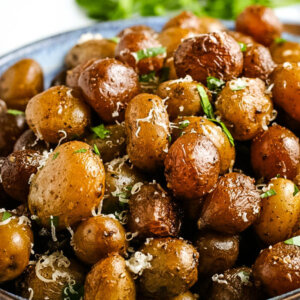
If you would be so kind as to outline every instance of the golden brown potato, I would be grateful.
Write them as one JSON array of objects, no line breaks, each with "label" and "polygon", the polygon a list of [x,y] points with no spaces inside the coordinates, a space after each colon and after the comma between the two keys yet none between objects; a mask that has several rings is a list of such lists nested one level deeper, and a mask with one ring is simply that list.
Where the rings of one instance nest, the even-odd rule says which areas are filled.
[{"label": "golden brown potato", "polygon": [[127,153],[133,165],[145,171],[152,172],[162,167],[165,156],[168,151],[169,124],[168,115],[165,107],[161,98],[155,95],[143,93],[135,97],[130,101],[125,113],[125,127],[128,140],[127,147]]},{"label": "golden brown potato", "polygon": [[179,77],[177,76],[174,64],[174,58],[172,57],[166,59],[164,67],[167,68],[168,68],[168,78],[169,80],[176,79]]},{"label": "golden brown potato", "polygon": [[196,300],[199,298],[197,297],[189,291],[188,291],[186,292],[185,292],[177,296],[170,298],[167,299],[169,300]]},{"label": "golden brown potato", "polygon": [[289,63],[287,62],[275,68],[274,72],[271,75],[271,80],[274,85],[272,90],[273,98],[274,102],[279,106],[283,108],[290,116],[299,122],[300,120],[300,95],[299,91],[300,77],[300,65],[297,63]]},{"label": "golden brown potato", "polygon": [[258,218],[261,207],[261,201],[260,196],[254,184],[254,179],[240,173],[236,173],[228,173],[220,177],[214,190],[204,198],[204,202],[198,223],[199,230],[207,226],[222,233],[231,234],[235,234],[243,231],[252,224]]},{"label": "golden brown potato", "polygon": [[230,131],[234,138],[240,141],[249,140],[253,138],[263,128],[264,130],[272,118],[273,105],[269,95],[265,94],[265,85],[263,81],[257,78],[237,78],[239,79],[232,80],[228,82],[219,95],[215,104],[216,108],[216,115],[220,117]]},{"label": "golden brown potato", "polygon": [[266,197],[262,199],[262,210],[258,219],[255,224],[255,231],[262,241],[267,244],[274,244],[284,240],[291,236],[293,229],[299,221],[300,207],[300,193],[295,193],[295,184],[290,180],[282,178],[273,178],[269,183],[266,189],[276,193],[276,194]]},{"label": "golden brown potato", "polygon": [[90,109],[82,99],[80,94],[76,90],[63,86],[55,86],[36,96],[31,99],[28,104],[25,113],[28,124],[37,136],[39,138],[47,142],[54,143],[58,143],[62,137],[69,139],[82,135],[84,133],[85,129],[90,123]]},{"label": "golden brown potato", "polygon": [[200,23],[200,27],[198,31],[198,33],[202,34],[214,32],[221,31],[225,31],[226,28],[224,26],[220,20],[211,17],[203,16],[201,17],[199,17]]},{"label": "golden brown potato", "polygon": [[33,239],[33,234],[29,225],[30,221],[25,217],[18,217],[1,208],[0,217],[0,234],[1,238],[0,249],[0,283],[2,283],[16,278],[24,271],[28,264],[32,247]]},{"label": "golden brown potato", "polygon": [[138,238],[142,239],[144,238],[155,237],[178,236],[181,225],[181,221],[179,215],[178,210],[171,198],[163,188],[158,184],[151,184],[144,184],[136,190],[132,191],[132,195],[129,202],[129,212],[128,227],[131,232],[138,233]]},{"label": "golden brown potato", "polygon": [[208,76],[213,76],[227,81],[240,75],[243,67],[243,56],[240,45],[230,36],[225,32],[212,32],[214,33],[200,35],[186,39],[181,43],[175,52],[174,57],[174,62],[176,73],[179,77],[183,77],[189,74],[194,80],[199,81],[205,84]]},{"label": "golden brown potato", "polygon": [[150,261],[151,267],[145,269],[140,277],[139,284],[141,290],[144,295],[163,299],[176,296],[188,290],[197,280],[198,273],[197,272],[198,259],[199,255],[193,246],[182,239],[168,238],[158,238],[149,240],[142,246],[141,251],[143,254],[152,256],[152,260]]},{"label": "golden brown potato", "polygon": [[274,39],[280,36],[282,31],[282,25],[274,13],[272,9],[261,5],[252,5],[247,7],[246,7],[244,11],[237,17],[236,22],[236,30],[252,37],[258,42],[266,46],[270,46]]},{"label": "golden brown potato", "polygon": [[199,18],[191,12],[188,11],[184,11],[172,18],[167,21],[163,28],[163,31],[168,29],[169,28],[173,27],[177,27],[185,29],[194,30],[197,32],[199,29],[201,25],[201,22]]},{"label": "golden brown potato", "polygon": [[146,25],[135,25],[128,27],[124,29],[116,35],[120,38],[129,33],[136,32],[146,32],[152,35],[156,34],[155,33],[155,31],[150,27]]},{"label": "golden brown potato", "polygon": [[29,100],[38,93],[42,92],[43,88],[43,74],[42,70],[40,66],[37,62],[32,59],[22,59],[10,67],[1,75],[0,80],[0,97],[6,102],[8,107],[14,109],[24,110]]},{"label": "golden brown potato", "polygon": [[189,117],[181,117],[175,120],[173,127],[179,127],[173,129],[172,134],[172,138],[177,139],[181,135],[188,133],[196,132],[204,135],[212,141],[218,150],[220,155],[220,174],[226,173],[229,169],[233,167],[235,160],[235,148],[230,142],[228,138],[221,128],[221,127],[210,121],[204,117],[195,117],[191,116]]},{"label": "golden brown potato", "polygon": [[7,157],[0,171],[2,181],[2,185],[6,193],[16,200],[26,203],[29,192],[30,179],[37,171],[39,166],[39,162],[42,157],[37,151],[31,150],[22,150],[20,151],[14,152]]},{"label": "golden brown potato", "polygon": [[198,269],[199,275],[206,276],[211,276],[217,273],[222,272],[232,267],[235,263],[238,257],[239,251],[239,240],[238,236],[231,236],[211,231],[202,233],[198,233],[193,243],[197,250],[199,254],[199,262]]},{"label": "golden brown potato", "polygon": [[243,33],[235,31],[228,31],[227,33],[237,41],[237,42],[246,44],[246,46],[253,44],[254,42],[253,38],[251,36],[243,34]]},{"label": "golden brown potato", "polygon": [[164,162],[165,166],[165,174],[168,186],[172,191],[175,196],[185,199],[192,199],[201,197],[210,191],[216,183],[220,172],[220,158],[219,151],[210,139],[205,136],[194,133],[189,133],[182,136],[175,141],[170,148]]},{"label": "golden brown potato", "polygon": [[259,78],[265,81],[269,76],[275,67],[275,64],[272,59],[269,49],[257,43],[253,43],[252,45],[247,45],[244,54],[243,76],[250,78]]},{"label": "golden brown potato", "polygon": [[253,169],[259,177],[265,177],[266,179],[270,179],[278,175],[293,180],[298,173],[297,168],[300,161],[300,152],[299,139],[290,131],[284,127],[274,124],[265,131],[262,131],[253,139],[251,147],[251,161]]},{"label": "golden brown potato", "polygon": [[276,41],[271,45],[270,50],[273,59],[275,63],[279,64],[283,64],[284,62],[297,63],[300,61],[300,43],[289,41],[283,41],[285,40],[277,42]]},{"label": "golden brown potato", "polygon": [[290,245],[283,242],[280,242],[262,251],[257,258],[253,267],[253,273],[255,280],[262,283],[269,296],[275,296],[283,294],[298,288],[300,287],[300,247],[296,245]]},{"label": "golden brown potato", "polygon": [[[124,63],[130,66],[139,74],[147,74],[151,72],[160,70],[163,66],[164,59],[166,56],[166,52],[156,37],[156,36],[144,31],[133,31],[122,36],[116,48],[115,53],[115,57]],[[162,52],[158,54],[154,53],[147,55],[147,49],[151,49],[153,48],[161,48]],[[144,54],[140,58],[139,54]]]},{"label": "golden brown potato", "polygon": [[52,224],[59,229],[70,226],[79,221],[92,215],[92,210],[99,206],[103,198],[105,185],[105,173],[103,164],[99,156],[94,153],[88,144],[77,141],[73,141],[64,144],[56,148],[47,160],[43,168],[39,170],[31,182],[28,200],[28,204],[31,214],[37,215],[42,225],[49,228]]},{"label": "golden brown potato", "polygon": [[116,252],[123,256],[126,252],[127,248],[127,242],[125,236],[125,230],[119,221],[109,216],[100,215],[98,216],[92,217],[80,223],[75,232],[72,241],[72,245],[76,255],[79,259],[88,264],[94,264],[109,254],[109,253]]},{"label": "golden brown potato", "polygon": [[116,253],[112,253],[106,258],[100,261],[94,265],[92,269],[89,273],[86,278],[84,289],[85,290],[84,297],[85,300],[101,300],[105,299],[116,300],[135,300],[136,294],[135,288],[135,284],[130,273],[126,268],[125,264],[125,260],[121,256]]},{"label": "golden brown potato", "polygon": [[77,44],[69,50],[65,58],[65,63],[68,69],[73,68],[94,58],[97,59],[107,58],[108,57],[113,59],[116,45],[114,41],[107,39],[96,39],[88,40],[84,42]]},{"label": "golden brown potato", "polygon": [[78,86],[80,87],[87,102],[91,105],[104,122],[111,123],[116,120],[120,121],[124,121],[124,113],[128,103],[139,91],[138,77],[132,68],[114,59],[101,59],[95,61],[89,66],[82,71],[78,81]]}]

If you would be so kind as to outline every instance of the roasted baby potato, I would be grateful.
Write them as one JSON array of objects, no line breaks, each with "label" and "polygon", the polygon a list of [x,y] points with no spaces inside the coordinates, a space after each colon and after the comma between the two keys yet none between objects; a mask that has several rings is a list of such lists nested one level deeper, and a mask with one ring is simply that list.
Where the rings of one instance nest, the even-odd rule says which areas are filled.
[{"label": "roasted baby potato", "polygon": [[272,9],[261,5],[252,5],[245,8],[243,12],[237,17],[236,22],[236,30],[252,37],[258,42],[266,46],[270,46],[276,37],[280,37],[282,30],[282,26],[280,22]]},{"label": "roasted baby potato", "polygon": [[85,129],[90,123],[90,109],[84,101],[78,91],[64,86],[55,86],[36,96],[29,101],[26,110],[26,119],[30,127],[37,136],[38,138],[51,143],[58,143],[61,138],[71,139],[75,136],[80,136],[84,133]]},{"label": "roasted baby potato", "polygon": [[104,122],[111,123],[116,120],[120,121],[124,121],[124,112],[128,103],[139,91],[138,77],[132,68],[114,59],[107,58],[94,61],[91,65],[85,68],[81,73],[78,80],[78,85],[82,91],[85,98],[89,105],[91,105]]},{"label": "roasted baby potato", "polygon": [[217,231],[228,234],[236,234],[243,231],[252,224],[258,218],[261,207],[261,201],[260,196],[254,184],[254,179],[251,178],[243,174],[232,172],[233,173],[228,173],[220,177],[214,190],[204,198],[204,202],[198,223],[199,230],[205,227],[209,227]]},{"label": "roasted baby potato", "polygon": [[171,198],[163,188],[158,184],[150,184],[142,184],[137,190],[131,190],[132,195],[131,195],[129,203],[129,212],[128,227],[131,232],[138,233],[138,238],[142,239],[144,238],[155,237],[178,236],[181,225],[181,221],[179,215],[178,210]]},{"label": "roasted baby potato", "polygon": [[2,167],[0,172],[2,181],[2,185],[6,193],[16,200],[26,203],[29,192],[29,187],[30,181],[32,177],[37,171],[39,166],[39,162],[42,157],[37,151],[31,150],[23,150],[14,152],[7,157]]},{"label": "roasted baby potato", "polygon": [[240,45],[230,36],[224,32],[212,32],[214,33],[200,35],[186,39],[181,43],[175,52],[174,57],[174,62],[176,73],[179,77],[184,77],[189,74],[195,81],[199,81],[205,84],[208,76],[213,76],[227,81],[239,76],[242,72],[243,64],[243,56]]},{"label": "roasted baby potato", "polygon": [[196,133],[187,133],[176,140],[170,148],[164,162],[165,168],[165,174],[168,185],[167,185],[172,191],[175,196],[187,200],[201,197],[210,191],[216,183],[220,172],[220,158],[219,151],[210,139],[203,135],[200,135]]},{"label": "roasted baby potato", "polygon": [[28,264],[32,247],[33,239],[33,234],[29,225],[30,221],[24,216],[18,217],[9,212],[4,209],[1,209],[0,216],[0,234],[1,238],[0,249],[0,283],[2,283],[16,278],[24,271]]},{"label": "roasted baby potato", "polygon": [[251,36],[243,34],[243,33],[235,31],[228,31],[227,33],[237,41],[237,42],[246,44],[246,46],[254,44],[255,42],[253,38]]},{"label": "roasted baby potato", "polygon": [[103,164],[99,156],[94,153],[88,144],[77,141],[73,141],[64,144],[56,148],[46,161],[44,167],[38,171],[31,182],[28,200],[28,204],[31,214],[37,215],[42,225],[49,228],[53,225],[59,229],[64,228],[92,215],[92,211],[99,206],[103,198],[105,185],[105,173]]},{"label": "roasted baby potato", "polygon": [[0,98],[4,100],[9,108],[21,110],[25,110],[27,104],[30,99],[38,93],[42,92],[43,88],[43,74],[42,70],[40,66],[35,60],[31,59],[22,59],[13,65],[9,68],[1,75],[0,80]]},{"label": "roasted baby potato", "polygon": [[165,62],[164,69],[165,67],[168,72],[168,80],[176,79],[178,78],[176,72],[174,64],[174,58],[172,57],[168,58],[167,58]]},{"label": "roasted baby potato", "polygon": [[198,299],[198,297],[190,292],[191,291],[186,291],[188,292],[185,292],[179,295],[168,299],[169,300],[194,300]]},{"label": "roasted baby potato", "polygon": [[286,62],[294,63],[298,63],[300,60],[300,43],[290,41],[282,40],[278,42],[275,41],[272,45],[271,44],[270,51],[273,59],[275,63],[280,64],[282,64]]},{"label": "roasted baby potato", "polygon": [[163,31],[168,29],[169,28],[174,27],[178,28],[177,27],[190,30],[193,30],[197,32],[200,29],[201,23],[200,19],[195,15],[192,12],[186,11],[181,12],[181,13],[170,19],[166,23],[163,28]]},{"label": "roasted baby potato", "polygon": [[117,34],[117,37],[121,38],[123,36],[129,33],[136,32],[147,32],[149,34],[154,35],[156,32],[150,27],[146,25],[141,25],[141,24],[139,25],[135,25],[128,27],[127,27]]},{"label": "roasted baby potato", "polygon": [[106,258],[100,261],[94,265],[92,269],[88,274],[85,281],[84,291],[84,300],[101,300],[105,299],[116,300],[124,299],[129,300],[135,300],[136,294],[134,281],[130,273],[126,268],[125,261],[123,257],[116,253],[112,253]]},{"label": "roasted baby potato", "polygon": [[265,94],[265,85],[263,81],[257,78],[237,78],[239,79],[232,80],[228,82],[219,95],[215,104],[216,108],[216,115],[220,117],[230,131],[234,138],[240,141],[250,140],[256,135],[257,135],[262,128],[265,129],[274,115],[272,115],[273,107],[272,102],[270,99],[269,95]]},{"label": "roasted baby potato", "polygon": [[168,137],[170,136],[169,129],[169,121],[167,111],[161,98],[155,95],[143,93],[135,97],[130,101],[126,110],[125,119],[125,126],[127,137],[127,151],[129,158],[134,165],[140,169],[150,172],[157,170],[163,166],[163,161],[168,150]]},{"label": "roasted baby potato", "polygon": [[273,178],[265,189],[273,191],[271,195],[262,199],[262,209],[259,217],[255,224],[255,231],[262,241],[267,244],[274,244],[288,238],[292,233],[295,226],[299,223],[300,209],[300,193],[295,190],[295,184],[290,180],[282,178]]},{"label": "roasted baby potato", "polygon": [[127,242],[125,236],[125,230],[119,221],[109,216],[99,215],[100,216],[95,216],[81,222],[76,229],[72,240],[72,244],[76,255],[80,260],[88,264],[94,264],[109,254],[109,253],[116,252],[123,256],[126,252],[127,248]]},{"label": "roasted baby potato", "polygon": [[151,267],[144,270],[139,280],[139,286],[142,293],[146,296],[154,297],[160,299],[164,299],[176,296],[188,290],[197,280],[198,273],[197,272],[198,259],[199,255],[194,247],[190,244],[182,239],[168,238],[157,238],[149,240],[142,246],[141,251],[143,254],[152,256],[152,260],[150,261]]},{"label": "roasted baby potato", "polygon": [[283,294],[293,290],[299,288],[300,284],[300,247],[296,245],[288,244],[285,242],[280,242],[262,251],[257,258],[253,267],[253,271],[254,279],[262,284],[270,297]]},{"label": "roasted baby potato", "polygon": [[265,131],[262,131],[253,139],[251,147],[251,161],[253,169],[258,176],[270,179],[278,175],[293,180],[298,173],[297,168],[300,161],[300,151],[299,140],[291,131],[284,127],[274,124]]}]

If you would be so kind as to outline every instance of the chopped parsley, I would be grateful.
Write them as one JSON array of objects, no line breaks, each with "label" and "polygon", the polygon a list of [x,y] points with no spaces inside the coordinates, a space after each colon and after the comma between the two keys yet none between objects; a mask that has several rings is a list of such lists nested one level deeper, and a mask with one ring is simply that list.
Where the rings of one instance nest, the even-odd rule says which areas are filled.
[{"label": "chopped parsley", "polygon": [[154,47],[152,48],[142,49],[136,52],[137,61],[139,61],[145,58],[155,57],[161,54],[165,54],[166,52],[166,48],[164,47]]},{"label": "chopped parsley", "polygon": [[215,119],[208,119],[211,121],[220,125],[221,126],[223,131],[229,140],[230,143],[233,147],[234,145],[234,139],[231,134],[227,127],[226,126],[222,121],[219,121]]},{"label": "chopped parsley", "polygon": [[94,147],[94,152],[95,154],[100,156],[100,152],[96,144],[94,144],[93,149]]},{"label": "chopped parsley", "polygon": [[95,127],[91,127],[91,130],[101,139],[105,139],[109,136],[111,132],[105,128],[106,127],[102,124],[99,125]]},{"label": "chopped parsley", "polygon": [[215,78],[217,77],[210,76],[206,78],[207,82],[207,86],[209,90],[217,92],[220,92],[225,84],[225,82],[221,79]]},{"label": "chopped parsley", "polygon": [[82,148],[80,149],[79,149],[73,152],[74,154],[79,153],[83,153],[87,152],[87,149],[83,148]]},{"label": "chopped parsley", "polygon": [[238,43],[240,46],[242,52],[245,52],[247,49],[247,45],[245,43],[239,42]]},{"label": "chopped parsley", "polygon": [[148,82],[155,81],[156,74],[155,71],[153,71],[147,74],[144,74],[139,76],[139,81],[142,82]]},{"label": "chopped parsley", "polygon": [[262,196],[259,197],[263,198],[266,198],[277,194],[275,190],[273,189],[271,189],[267,191],[260,195]]},{"label": "chopped parsley", "polygon": [[277,173],[276,178],[280,178],[281,176],[282,175],[278,174]]},{"label": "chopped parsley", "polygon": [[190,123],[190,121],[188,120],[184,120],[180,122],[179,123],[179,129],[183,129],[187,127]]},{"label": "chopped parsley", "polygon": [[59,224],[59,216],[50,216],[49,221],[50,226],[52,226],[57,227]]},{"label": "chopped parsley", "polygon": [[277,37],[279,38],[275,38],[274,41],[276,44],[281,44],[286,42],[287,40],[281,37]]},{"label": "chopped parsley", "polygon": [[286,244],[291,245],[293,245],[300,246],[300,235],[299,235],[295,237],[293,237],[283,242]]},{"label": "chopped parsley", "polygon": [[115,43],[119,43],[120,39],[120,38],[116,36],[109,39],[109,40]]},{"label": "chopped parsley", "polygon": [[8,109],[7,112],[9,114],[17,116],[18,115],[22,115],[26,114],[22,111],[13,109]]},{"label": "chopped parsley", "polygon": [[294,185],[294,189],[293,196],[296,196],[299,191],[299,189],[297,185],[295,183]]},{"label": "chopped parsley", "polygon": [[57,152],[53,154],[53,156],[52,160],[55,160],[57,158],[60,153],[61,152]]},{"label": "chopped parsley", "polygon": [[170,144],[172,140],[172,136],[170,135],[168,135],[168,141]]},{"label": "chopped parsley", "polygon": [[12,215],[10,212],[6,211],[4,212],[3,212],[2,216],[2,220],[0,221],[4,221],[10,218]]}]

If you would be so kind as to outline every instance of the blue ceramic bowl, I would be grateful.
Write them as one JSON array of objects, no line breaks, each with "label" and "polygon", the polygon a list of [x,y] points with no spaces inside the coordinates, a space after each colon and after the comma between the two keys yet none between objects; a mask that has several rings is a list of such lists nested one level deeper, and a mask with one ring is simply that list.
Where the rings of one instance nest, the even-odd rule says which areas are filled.
[{"label": "blue ceramic bowl", "polygon": [[[19,60],[25,58],[31,58],[36,60],[42,67],[44,74],[45,84],[45,88],[48,88],[52,79],[64,68],[64,58],[66,54],[76,43],[82,34],[87,33],[99,33],[105,37],[113,37],[124,28],[134,25],[141,24],[147,25],[151,27],[156,31],[160,31],[168,18],[163,17],[149,17],[145,18],[140,18],[129,20],[124,20],[109,22],[98,23],[91,26],[55,35],[27,45],[0,57],[0,75],[9,67]],[[24,298],[19,297],[0,289],[0,299],[15,299],[24,300]],[[284,33],[283,37],[289,40],[300,42],[300,36]],[[299,290],[271,299],[276,300],[284,299],[294,295],[298,292],[300,294],[300,288]],[[223,21],[224,25],[229,29],[234,29],[234,23],[231,21]],[[290,299],[300,299],[300,295],[299,298],[290,297]]]}]

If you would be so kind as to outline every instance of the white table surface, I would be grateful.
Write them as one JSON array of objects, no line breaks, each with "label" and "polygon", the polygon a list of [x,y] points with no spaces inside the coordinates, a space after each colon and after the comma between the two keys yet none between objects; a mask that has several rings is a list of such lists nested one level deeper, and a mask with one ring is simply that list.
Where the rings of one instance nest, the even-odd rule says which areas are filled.
[{"label": "white table surface", "polygon": [[[96,21],[90,19],[79,9],[74,0],[0,0],[0,56],[12,50],[36,40],[62,32],[90,25]],[[300,23],[300,4],[292,6],[276,9],[276,14],[282,19],[289,22]]]}]

